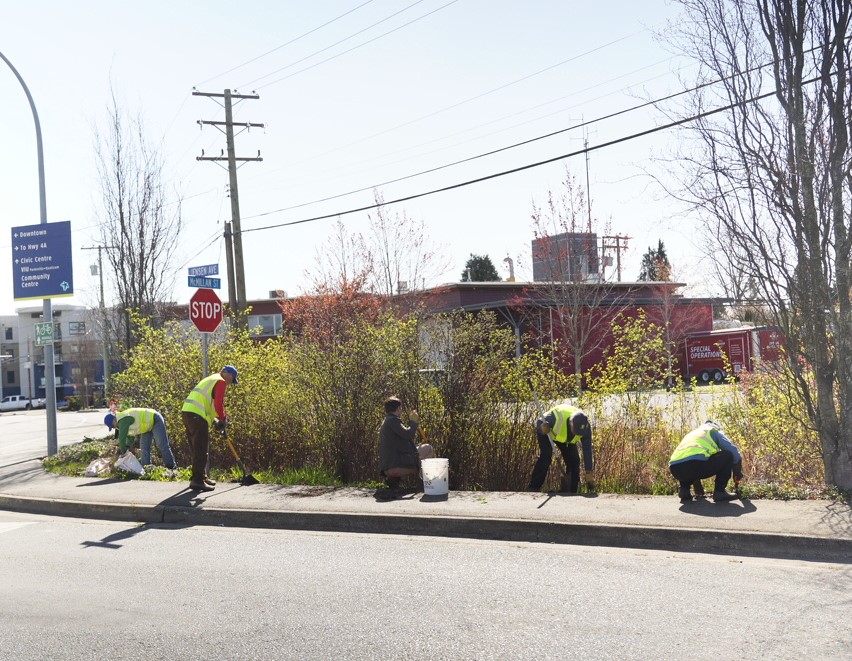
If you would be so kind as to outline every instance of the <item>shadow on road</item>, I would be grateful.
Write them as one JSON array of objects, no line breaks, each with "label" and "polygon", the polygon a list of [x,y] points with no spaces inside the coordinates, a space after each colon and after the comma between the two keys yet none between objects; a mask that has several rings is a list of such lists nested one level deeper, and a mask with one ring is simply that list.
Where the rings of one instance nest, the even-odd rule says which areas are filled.
[{"label": "shadow on road", "polygon": [[99,541],[87,541],[81,542],[81,546],[88,548],[96,548],[117,549],[122,548],[122,544],[117,544],[116,542],[129,539],[143,532],[149,528],[148,524],[140,524],[112,534],[105,537]]}]

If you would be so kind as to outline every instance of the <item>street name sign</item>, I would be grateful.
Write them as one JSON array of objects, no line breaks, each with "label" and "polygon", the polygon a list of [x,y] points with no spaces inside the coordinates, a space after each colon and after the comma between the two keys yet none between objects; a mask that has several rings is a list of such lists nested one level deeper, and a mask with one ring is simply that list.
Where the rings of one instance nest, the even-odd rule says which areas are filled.
[{"label": "street name sign", "polygon": [[211,264],[207,265],[193,267],[189,267],[188,272],[189,270],[188,276],[204,276],[219,275],[219,264]]},{"label": "street name sign", "polygon": [[12,238],[13,297],[15,301],[64,297],[69,297],[74,294],[71,234],[70,220],[51,223],[12,227]]},{"label": "street name sign", "polygon": [[191,287],[215,289],[221,289],[221,279],[189,275],[188,280],[188,286]]}]

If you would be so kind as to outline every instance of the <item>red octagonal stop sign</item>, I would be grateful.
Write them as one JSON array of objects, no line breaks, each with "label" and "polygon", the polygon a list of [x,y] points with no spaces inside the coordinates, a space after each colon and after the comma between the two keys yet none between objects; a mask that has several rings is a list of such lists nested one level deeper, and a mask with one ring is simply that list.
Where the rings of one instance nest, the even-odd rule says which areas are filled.
[{"label": "red octagonal stop sign", "polygon": [[200,332],[214,332],[223,319],[223,308],[222,303],[215,291],[211,289],[203,288],[199,288],[191,298],[189,306],[190,319]]}]

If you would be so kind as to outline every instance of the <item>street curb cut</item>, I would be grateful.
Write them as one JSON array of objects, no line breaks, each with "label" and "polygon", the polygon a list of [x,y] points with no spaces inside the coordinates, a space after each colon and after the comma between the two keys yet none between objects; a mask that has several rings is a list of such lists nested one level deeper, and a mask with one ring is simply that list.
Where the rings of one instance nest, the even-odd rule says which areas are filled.
[{"label": "street curb cut", "polygon": [[325,532],[427,536],[640,549],[801,560],[847,564],[852,563],[852,539],[834,538],[754,532],[704,530],[684,528],[537,521],[520,519],[480,518],[439,516],[261,510],[241,510],[161,505],[120,504],[19,497],[0,495],[0,509],[29,513],[147,523],[281,529]]}]

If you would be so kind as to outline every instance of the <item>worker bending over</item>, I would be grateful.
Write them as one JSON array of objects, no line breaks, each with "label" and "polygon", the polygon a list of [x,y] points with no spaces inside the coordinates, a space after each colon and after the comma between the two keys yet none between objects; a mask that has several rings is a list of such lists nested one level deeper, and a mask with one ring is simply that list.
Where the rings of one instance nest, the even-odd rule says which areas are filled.
[{"label": "worker bending over", "polygon": [[141,453],[141,462],[142,466],[151,464],[152,439],[155,441],[163,461],[164,466],[169,469],[174,469],[176,465],[163,416],[154,409],[142,408],[132,408],[114,414],[110,413],[105,416],[104,422],[109,429],[117,431],[119,450],[121,454],[134,445],[135,439],[139,438]]},{"label": "worker bending over", "polygon": [[578,443],[582,443],[582,449],[587,489],[591,492],[595,490],[593,469],[592,428],[587,416],[581,409],[567,404],[561,404],[552,408],[541,418],[536,421],[536,434],[539,445],[540,455],[534,467],[528,488],[531,491],[539,491],[544,483],[552,460],[553,444],[559,449],[566,466],[566,475],[569,493],[578,493],[580,478],[580,460]]}]

